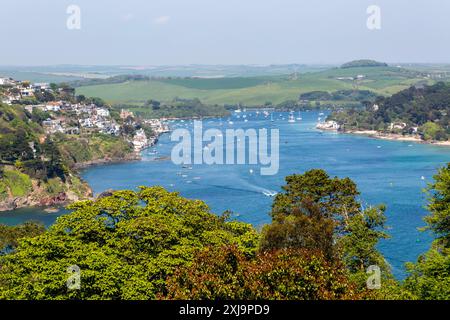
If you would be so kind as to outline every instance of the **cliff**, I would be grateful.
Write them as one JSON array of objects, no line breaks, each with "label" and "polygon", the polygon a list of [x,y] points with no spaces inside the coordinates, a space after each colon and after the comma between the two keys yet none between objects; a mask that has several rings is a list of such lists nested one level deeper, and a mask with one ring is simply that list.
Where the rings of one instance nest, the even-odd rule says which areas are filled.
[{"label": "cliff", "polygon": [[7,166],[2,168],[0,183],[0,211],[7,211],[25,207],[32,207],[36,206],[49,207],[64,205],[74,201],[86,199],[92,197],[92,191],[88,185],[77,176],[72,174],[67,177],[66,182],[58,178],[54,178],[46,180],[32,178],[28,175],[21,172],[17,169],[11,166]]}]

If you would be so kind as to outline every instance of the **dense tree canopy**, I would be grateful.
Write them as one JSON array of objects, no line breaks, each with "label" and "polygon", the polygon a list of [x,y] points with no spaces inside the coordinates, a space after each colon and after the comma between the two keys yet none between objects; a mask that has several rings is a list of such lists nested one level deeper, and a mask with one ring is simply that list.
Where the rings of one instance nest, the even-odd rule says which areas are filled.
[{"label": "dense tree canopy", "polygon": [[429,195],[429,200],[428,209],[430,214],[424,219],[428,226],[427,228],[431,230],[436,234],[438,243],[446,248],[450,248],[450,163],[445,167],[440,169],[438,173],[434,178],[434,182],[428,187]]},{"label": "dense tree canopy", "polygon": [[319,251],[288,249],[264,252],[259,253],[255,259],[249,259],[234,247],[217,248],[208,248],[201,252],[190,266],[180,269],[168,281],[168,295],[164,298],[171,299],[276,299],[302,300],[355,299],[362,296],[348,278],[344,267],[336,263],[328,262]]},{"label": "dense tree canopy", "polygon": [[[273,223],[264,227],[262,234],[261,248],[299,248],[313,250],[320,250],[329,261],[342,260],[350,272],[359,275],[362,280],[369,266],[376,265],[381,268],[384,277],[391,278],[390,269],[383,257],[377,249],[377,245],[380,239],[387,238],[387,234],[383,231],[386,218],[384,214],[385,206],[373,207],[363,209],[358,199],[359,193],[355,183],[349,178],[331,178],[324,170],[314,169],[300,175],[292,175],[285,178],[287,183],[283,188],[284,192],[277,195],[272,206]],[[364,281],[360,280],[362,286]]]},{"label": "dense tree canopy", "polygon": [[8,253],[15,249],[18,245],[20,239],[27,237],[34,237],[41,234],[45,232],[45,228],[42,224],[33,222],[28,222],[15,226],[9,226],[0,224],[0,253]]},{"label": "dense tree canopy", "polygon": [[405,281],[405,286],[417,299],[450,299],[450,163],[447,166],[440,169],[438,173],[434,178],[434,182],[430,184],[428,188],[429,196],[429,203],[428,205],[429,215],[424,218],[427,225],[423,230],[429,230],[433,232],[436,238],[428,252],[421,256],[415,264],[411,263],[407,264],[409,275]]},{"label": "dense tree canopy", "polygon": [[[205,246],[235,245],[245,254],[249,256],[254,255],[259,236],[250,225],[236,222],[227,222],[222,218],[210,213],[208,208],[203,202],[181,198],[175,193],[170,193],[159,187],[143,188],[138,192],[121,191],[95,201],[85,201],[73,205],[74,212],[61,217],[45,234],[21,241],[15,252],[1,257],[0,264],[0,299],[149,299],[165,292],[165,279],[178,267],[186,264],[193,259],[194,255]],[[67,277],[67,268],[76,264],[81,270],[81,290],[69,290],[66,285]]]},{"label": "dense tree canopy", "polygon": [[[442,82],[429,86],[413,86],[389,97],[379,97],[364,110],[359,110],[353,109],[334,112],[328,119],[335,120],[342,125],[344,129],[355,129],[374,130],[386,132],[391,132],[407,134],[417,132],[426,140],[447,140],[450,133],[450,84]],[[400,128],[393,126],[393,124],[401,124]]]}]

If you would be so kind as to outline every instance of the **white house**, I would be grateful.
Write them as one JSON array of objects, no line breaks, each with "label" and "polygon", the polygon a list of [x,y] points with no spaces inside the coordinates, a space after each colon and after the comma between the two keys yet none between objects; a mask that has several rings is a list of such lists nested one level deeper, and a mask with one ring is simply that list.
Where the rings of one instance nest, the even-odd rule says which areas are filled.
[{"label": "white house", "polygon": [[61,107],[61,102],[48,102],[45,107],[45,110],[48,111],[53,111],[55,112],[60,111]]},{"label": "white house", "polygon": [[340,125],[335,121],[327,121],[323,123],[318,123],[316,126],[317,129],[322,130],[338,130],[340,129]]},{"label": "white house", "polygon": [[84,119],[80,119],[79,122],[82,127],[92,128],[94,126],[92,120],[90,118],[86,118]]},{"label": "white house", "polygon": [[21,89],[20,87],[20,94],[24,97],[29,97],[34,96],[34,90],[31,88],[26,87],[22,87]]},{"label": "white house", "polygon": [[50,87],[49,83],[34,83],[32,87],[35,89],[33,90],[46,90],[50,89]]},{"label": "white house", "polygon": [[0,85],[11,85],[15,84],[15,81],[10,78],[0,77]]},{"label": "white house", "polygon": [[110,115],[109,110],[108,110],[105,108],[97,108],[96,111],[97,115],[103,117],[109,117]]},{"label": "white house", "polygon": [[149,142],[145,133],[143,129],[139,129],[133,138],[133,142],[134,148],[135,151],[139,151],[147,147]]}]

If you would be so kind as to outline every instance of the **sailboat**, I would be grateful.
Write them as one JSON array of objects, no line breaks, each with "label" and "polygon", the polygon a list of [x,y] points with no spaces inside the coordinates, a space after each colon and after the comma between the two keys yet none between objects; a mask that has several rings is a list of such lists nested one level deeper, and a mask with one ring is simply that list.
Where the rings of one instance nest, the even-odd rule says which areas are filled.
[{"label": "sailboat", "polygon": [[299,110],[298,118],[297,116],[296,120],[302,120],[301,114]]},{"label": "sailboat", "polygon": [[273,113],[271,113],[271,122],[274,122],[273,115]]},{"label": "sailboat", "polygon": [[293,114],[291,113],[289,116],[288,122],[291,123],[295,123],[295,119]]}]

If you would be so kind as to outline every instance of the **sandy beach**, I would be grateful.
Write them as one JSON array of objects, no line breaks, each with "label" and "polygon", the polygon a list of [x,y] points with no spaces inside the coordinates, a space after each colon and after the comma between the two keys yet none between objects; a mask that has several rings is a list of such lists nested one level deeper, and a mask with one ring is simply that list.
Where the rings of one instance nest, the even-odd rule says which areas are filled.
[{"label": "sandy beach", "polygon": [[377,139],[397,141],[406,141],[418,143],[430,144],[440,146],[450,146],[450,141],[426,141],[421,139],[419,135],[406,135],[396,134],[390,133],[392,134],[385,134],[378,132],[374,130],[355,130],[353,131],[346,131],[341,133],[344,133],[362,135]]}]

